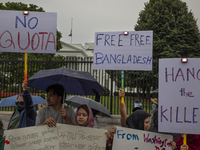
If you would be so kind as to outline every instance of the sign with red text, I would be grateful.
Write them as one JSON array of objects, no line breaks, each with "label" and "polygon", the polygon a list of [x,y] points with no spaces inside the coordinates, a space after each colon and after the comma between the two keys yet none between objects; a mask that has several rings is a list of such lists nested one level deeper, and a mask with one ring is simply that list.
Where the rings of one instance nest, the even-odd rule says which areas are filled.
[{"label": "sign with red text", "polygon": [[113,145],[112,150],[170,150],[172,149],[170,141],[172,141],[172,135],[156,133],[157,132],[151,132],[140,130],[133,129],[129,128],[117,127],[117,130],[115,135],[114,136]]},{"label": "sign with red text", "polygon": [[0,52],[12,52],[33,53],[56,53],[56,48],[57,28],[57,14],[55,13],[41,12],[37,12],[29,11],[29,15],[25,15],[24,16],[23,11],[16,11],[0,10],[0,21],[1,19],[0,28]]},{"label": "sign with red text", "polygon": [[131,31],[125,32],[121,31],[123,32],[97,32],[95,33],[94,52],[93,69],[110,70],[150,70],[148,71],[152,70],[152,64],[153,60],[152,56],[153,40],[153,31]]},{"label": "sign with red text", "polygon": [[180,58],[172,58],[168,59],[159,59],[159,101],[158,99],[159,107],[159,116],[158,114],[159,120],[158,125],[160,132],[170,132],[179,133],[196,134],[200,134],[199,125],[200,127],[200,64],[200,58],[188,58],[188,63],[182,63]]}]

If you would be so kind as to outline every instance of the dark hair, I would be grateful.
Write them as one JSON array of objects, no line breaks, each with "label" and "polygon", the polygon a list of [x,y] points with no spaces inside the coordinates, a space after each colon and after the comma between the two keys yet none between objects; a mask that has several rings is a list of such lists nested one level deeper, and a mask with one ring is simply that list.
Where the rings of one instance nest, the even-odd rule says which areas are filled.
[{"label": "dark hair", "polygon": [[0,129],[3,128],[3,123],[1,119],[0,120]]},{"label": "dark hair", "polygon": [[18,95],[17,98],[18,99],[21,95],[22,97],[22,93]]},{"label": "dark hair", "polygon": [[48,86],[46,89],[47,94],[50,90],[52,90],[54,95],[56,94],[57,96],[61,96],[62,97],[61,104],[63,104],[63,97],[65,90],[64,92],[64,87],[62,85],[58,84],[55,84]]},{"label": "dark hair", "polygon": [[82,105],[78,107],[77,111],[77,113],[80,108],[81,108],[85,110],[87,113],[89,117],[89,110],[87,106],[86,105]]}]

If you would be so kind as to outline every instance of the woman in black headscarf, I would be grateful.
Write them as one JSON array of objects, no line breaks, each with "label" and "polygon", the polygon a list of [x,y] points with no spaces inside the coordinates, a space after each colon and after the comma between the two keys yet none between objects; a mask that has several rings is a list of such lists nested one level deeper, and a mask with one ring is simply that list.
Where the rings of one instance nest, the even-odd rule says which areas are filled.
[{"label": "woman in black headscarf", "polygon": [[134,112],[130,115],[128,117],[126,120],[126,126],[129,128],[142,130],[146,130],[145,131],[149,129],[150,125],[149,123],[150,119],[150,117],[151,115],[142,109],[137,109],[132,111]]}]

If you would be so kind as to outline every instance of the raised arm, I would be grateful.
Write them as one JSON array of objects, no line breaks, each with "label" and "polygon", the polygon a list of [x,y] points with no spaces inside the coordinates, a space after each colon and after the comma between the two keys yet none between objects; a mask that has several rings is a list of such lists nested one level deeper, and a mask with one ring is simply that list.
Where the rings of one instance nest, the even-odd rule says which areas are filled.
[{"label": "raised arm", "polygon": [[35,121],[36,116],[36,112],[35,112],[32,99],[29,91],[29,86],[28,88],[27,83],[23,83],[22,88],[23,88],[23,92],[22,94],[24,102],[25,107],[25,111],[26,113],[29,118]]},{"label": "raised arm", "polygon": [[122,128],[123,127],[127,126],[126,125],[127,114],[126,107],[125,103],[122,104],[121,101],[121,97],[125,97],[125,92],[120,89],[119,94],[119,105],[121,117],[120,120]]}]

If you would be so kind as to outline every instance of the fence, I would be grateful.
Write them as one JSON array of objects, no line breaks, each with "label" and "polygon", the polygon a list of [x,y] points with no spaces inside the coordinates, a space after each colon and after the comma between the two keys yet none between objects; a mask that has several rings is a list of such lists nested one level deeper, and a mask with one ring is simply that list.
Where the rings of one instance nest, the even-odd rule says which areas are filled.
[{"label": "fence", "polygon": [[[119,109],[119,101],[118,92],[121,86],[121,71],[107,70],[93,70],[93,58],[89,58],[65,57],[67,58],[51,56],[45,57],[43,54],[39,57],[28,57],[28,79],[35,73],[40,70],[58,68],[63,66],[72,69],[82,71],[86,71],[92,74],[94,77],[107,91],[100,93],[101,96],[100,103],[104,105],[109,110],[111,114],[120,114]],[[151,109],[151,103],[150,99],[153,97],[157,97],[157,93],[151,94],[151,91],[157,89],[158,85],[158,64],[157,60],[154,60],[153,65],[153,71],[124,71],[125,90],[126,94],[125,99],[125,103],[127,107],[127,113],[131,114],[134,103],[136,96],[141,101],[143,105],[143,109],[150,113]],[[0,98],[8,97],[16,94],[21,93],[21,84],[24,78],[24,58],[20,55],[19,57],[16,53],[16,56],[12,57],[6,57],[0,56],[0,68],[1,72],[0,77]],[[36,95],[45,94],[45,91],[37,90],[39,89],[30,88],[31,93]],[[5,107],[0,110],[8,111],[14,109],[11,107]],[[96,97],[93,95],[86,96],[93,99]]]}]

